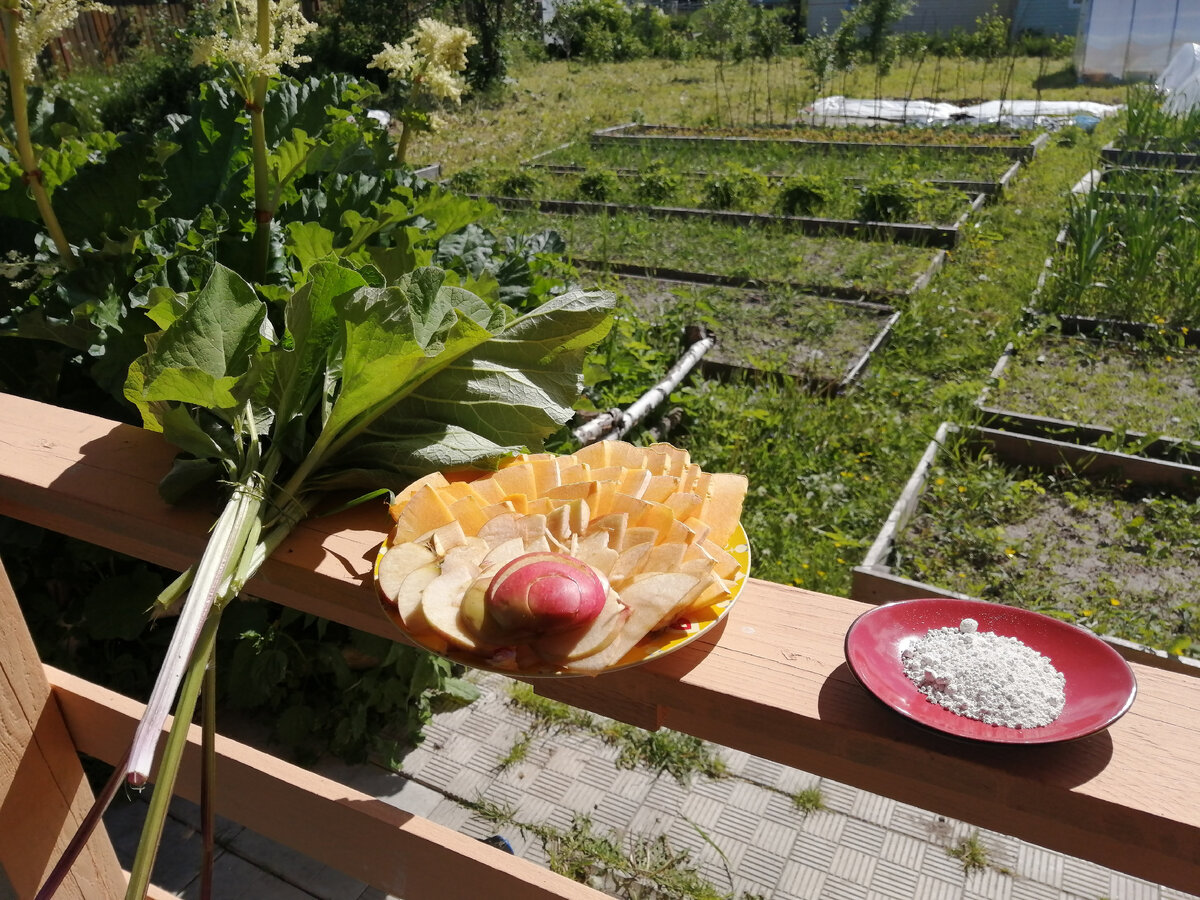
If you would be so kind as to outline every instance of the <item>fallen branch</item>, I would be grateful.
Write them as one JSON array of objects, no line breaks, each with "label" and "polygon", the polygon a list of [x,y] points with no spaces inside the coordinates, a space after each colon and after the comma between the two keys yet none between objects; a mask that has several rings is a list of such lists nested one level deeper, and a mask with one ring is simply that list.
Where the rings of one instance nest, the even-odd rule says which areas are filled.
[{"label": "fallen branch", "polygon": [[670,396],[670,394],[697,365],[716,342],[713,335],[706,333],[702,337],[690,344],[684,354],[672,367],[663,379],[624,410],[614,409],[595,418],[574,430],[573,435],[582,446],[601,440],[619,440]]}]

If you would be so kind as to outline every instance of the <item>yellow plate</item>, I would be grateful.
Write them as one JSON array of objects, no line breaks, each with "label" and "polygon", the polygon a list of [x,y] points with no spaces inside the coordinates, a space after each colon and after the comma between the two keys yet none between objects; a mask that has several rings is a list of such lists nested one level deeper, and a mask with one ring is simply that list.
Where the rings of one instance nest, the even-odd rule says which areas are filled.
[{"label": "yellow plate", "polygon": [[[668,627],[649,634],[617,663],[596,673],[567,672],[552,666],[534,669],[520,669],[489,665],[477,655],[431,645],[406,629],[401,619],[383,599],[376,583],[376,593],[385,612],[407,642],[456,663],[485,671],[517,677],[580,677],[615,671],[643,664],[662,657],[687,645],[718,624],[727,614],[742,590],[750,569],[750,547],[743,527],[739,523],[726,549],[738,563],[739,569],[728,597],[692,616],[678,619]],[[378,552],[373,568],[373,575],[377,582],[379,562],[389,545],[386,539]]]}]

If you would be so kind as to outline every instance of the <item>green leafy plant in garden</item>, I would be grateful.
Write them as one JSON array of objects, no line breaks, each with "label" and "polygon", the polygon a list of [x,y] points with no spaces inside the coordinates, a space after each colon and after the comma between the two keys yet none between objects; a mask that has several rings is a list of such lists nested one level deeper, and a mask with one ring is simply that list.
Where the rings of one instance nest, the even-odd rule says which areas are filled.
[{"label": "green leafy plant in garden", "polygon": [[41,149],[34,144],[29,115],[30,97],[28,88],[33,81],[37,57],[55,36],[71,25],[82,12],[108,10],[103,4],[89,0],[64,0],[58,3],[50,3],[39,0],[4,0],[0,5],[0,19],[5,37],[8,90],[0,93],[0,106],[7,106],[12,127],[0,130],[0,144],[14,156],[19,166],[20,180],[28,189],[57,254],[59,264],[71,269],[76,263],[76,258],[51,203],[45,173],[41,167]]},{"label": "green leafy plant in garden", "polygon": [[807,216],[817,212],[830,198],[832,192],[826,180],[817,175],[795,175],[783,181],[779,187],[776,201],[779,211],[785,215]]},{"label": "green leafy plant in garden", "polygon": [[612,201],[621,189],[621,183],[616,173],[607,169],[595,169],[584,173],[580,175],[577,186],[577,191],[580,198],[588,201],[605,202]]},{"label": "green leafy plant in garden", "polygon": [[660,163],[655,163],[639,170],[634,180],[634,195],[641,201],[650,205],[660,205],[674,196],[679,190],[682,183],[682,177],[668,166]]},{"label": "green leafy plant in garden", "polygon": [[[224,66],[225,80],[206,84],[191,116],[174,118],[156,134],[96,135],[74,140],[40,163],[55,162],[54,193],[64,251],[42,260],[37,249],[56,219],[35,223],[18,190],[3,194],[21,228],[6,231],[4,243],[27,260],[5,271],[3,321],[7,334],[57,340],[90,353],[89,373],[182,451],[161,485],[166,498],[177,501],[203,485],[228,496],[199,562],[160,592],[158,608],[181,606],[176,628],[133,744],[97,803],[101,810],[119,783],[145,784],[165,718],[174,706],[176,726],[168,740],[129,887],[130,897],[144,895],[185,737],[202,684],[210,697],[217,625],[226,606],[326,490],[395,489],[420,474],[458,464],[483,464],[519,449],[537,448],[568,420],[581,387],[582,355],[608,331],[611,295],[571,291],[538,303],[530,292],[537,250],[510,242],[511,253],[471,259],[496,242],[481,229],[466,233],[483,208],[392,169],[387,139],[358,105],[371,91],[343,77],[299,82],[280,76],[307,29],[294,4],[260,2],[238,7],[239,21],[203,48]],[[448,685],[443,668],[409,670],[392,705],[421,703],[430,685]],[[246,632],[254,666],[280,669],[267,631]],[[294,706],[281,721],[292,734],[315,719],[319,710]],[[13,110],[22,147],[31,132],[24,95]],[[9,185],[22,178],[19,164],[2,171]],[[384,660],[398,674],[415,656]],[[79,845],[77,840],[50,881],[59,878]],[[518,300],[523,312],[500,303],[502,294]],[[211,734],[213,706],[205,703],[205,729]],[[458,270],[430,265],[437,256]]]},{"label": "green leafy plant in garden", "polygon": [[920,209],[924,203],[936,196],[936,189],[927,183],[909,179],[884,177],[876,179],[863,186],[859,217],[868,221],[915,221],[920,215]]},{"label": "green leafy plant in garden", "polygon": [[702,184],[701,192],[705,205],[717,209],[743,209],[767,193],[768,182],[765,176],[758,172],[738,166],[732,166],[726,171],[709,175]]},{"label": "green leafy plant in garden", "polygon": [[535,172],[526,168],[518,167],[499,172],[495,175],[492,182],[494,191],[501,196],[527,197],[535,193],[541,184],[541,180]]}]

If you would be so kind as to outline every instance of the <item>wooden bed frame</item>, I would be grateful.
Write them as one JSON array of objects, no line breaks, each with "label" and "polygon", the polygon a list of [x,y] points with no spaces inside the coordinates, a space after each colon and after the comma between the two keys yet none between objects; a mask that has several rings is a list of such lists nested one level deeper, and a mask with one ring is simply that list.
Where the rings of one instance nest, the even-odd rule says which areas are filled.
[{"label": "wooden bed frame", "polygon": [[[843,636],[867,604],[751,579],[722,625],[663,660],[596,678],[536,679],[531,683],[543,695],[649,729],[665,726],[1181,890],[1200,894],[1200,677],[1133,660],[1139,694],[1130,712],[1105,732],[1068,743],[1043,746],[983,746],[961,742],[919,728],[884,708],[860,687],[844,663]],[[219,739],[219,813],[381,889],[414,900],[444,897],[447,870],[471,893],[483,891],[496,898],[601,897],[594,890],[234,741]],[[179,570],[197,559],[215,510],[168,507],[155,490],[175,451],[157,435],[92,416],[0,394],[0,514]],[[65,673],[41,666],[5,582],[0,585],[0,673],[0,862],[19,897],[40,880],[90,801],[76,751],[113,763],[127,746],[141,705]],[[383,505],[308,520],[299,527],[250,584],[248,593],[379,635],[398,637],[375,599],[370,568],[389,521]],[[107,839],[99,834],[75,874],[76,896],[93,898],[123,893],[125,883]],[[192,742],[178,789],[185,796],[196,796],[198,736]],[[24,798],[37,798],[44,814],[29,822]]]}]

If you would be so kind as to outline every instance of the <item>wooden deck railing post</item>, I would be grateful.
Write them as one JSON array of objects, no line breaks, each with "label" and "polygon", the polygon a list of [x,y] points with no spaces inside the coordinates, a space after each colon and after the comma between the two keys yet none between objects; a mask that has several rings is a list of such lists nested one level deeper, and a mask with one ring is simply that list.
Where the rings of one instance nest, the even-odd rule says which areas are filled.
[{"label": "wooden deck railing post", "polygon": [[[71,737],[65,725],[6,573],[0,564],[0,897],[8,889],[17,898],[33,897],[94,800]],[[124,896],[126,880],[106,832],[96,830],[57,896],[63,900],[99,900]]]}]

